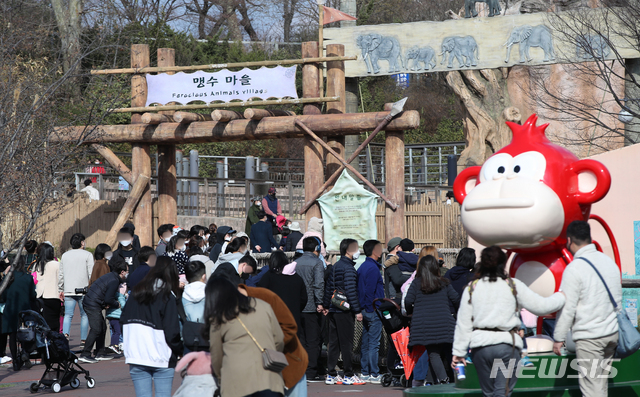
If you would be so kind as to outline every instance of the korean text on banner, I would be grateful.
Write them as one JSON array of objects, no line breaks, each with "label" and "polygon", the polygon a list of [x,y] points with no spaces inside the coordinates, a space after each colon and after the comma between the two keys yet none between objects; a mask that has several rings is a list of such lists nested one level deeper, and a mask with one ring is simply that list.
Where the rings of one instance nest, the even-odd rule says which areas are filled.
[{"label": "korean text on banner", "polygon": [[344,170],[332,189],[318,199],[324,222],[324,241],[327,245],[327,250],[339,250],[341,240],[345,238],[352,238],[358,241],[360,246],[367,240],[377,238],[377,230],[375,216],[377,205],[377,195],[365,189],[360,185]]},{"label": "korean text on banner", "polygon": [[271,68],[264,67],[254,70],[246,68],[236,72],[225,69],[217,72],[211,73],[200,71],[189,73],[146,75],[148,90],[146,105],[157,104],[163,105],[173,102],[184,104],[194,101],[202,101],[209,103],[216,101],[246,100],[257,98],[265,100],[269,98],[298,98],[295,83],[297,65],[289,67],[278,66]]}]

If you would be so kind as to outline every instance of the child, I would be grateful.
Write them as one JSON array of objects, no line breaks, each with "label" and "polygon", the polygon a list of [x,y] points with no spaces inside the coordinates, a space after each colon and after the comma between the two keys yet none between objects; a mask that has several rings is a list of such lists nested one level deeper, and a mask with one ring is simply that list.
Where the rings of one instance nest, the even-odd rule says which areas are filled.
[{"label": "child", "polygon": [[121,312],[126,303],[126,292],[127,288],[126,283],[120,285],[117,298],[121,308],[108,308],[106,311],[106,317],[109,322],[111,330],[111,345],[106,349],[111,353],[120,356],[122,355],[122,335],[120,321]]}]

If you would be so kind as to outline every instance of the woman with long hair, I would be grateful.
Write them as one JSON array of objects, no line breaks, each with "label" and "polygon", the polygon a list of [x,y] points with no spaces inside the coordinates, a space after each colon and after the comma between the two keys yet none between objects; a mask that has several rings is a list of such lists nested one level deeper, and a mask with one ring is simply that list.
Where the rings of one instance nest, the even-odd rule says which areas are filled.
[{"label": "woman with long hair", "polygon": [[166,250],[164,255],[172,259],[176,265],[179,275],[185,275],[185,266],[188,262],[188,258],[186,254],[186,248],[187,250],[186,241],[187,241],[185,236],[181,234],[177,234],[171,238],[167,245]]},{"label": "woman with long hair", "polygon": [[102,243],[97,245],[94,252],[94,265],[89,283],[89,286],[99,278],[108,273],[112,270],[109,264],[109,260],[112,258],[113,254],[111,247],[107,244]]},{"label": "woman with long hair", "polygon": [[236,236],[228,243],[225,249],[225,252],[220,255],[214,265],[214,271],[221,263],[230,262],[238,271],[239,262],[242,257],[248,252],[247,247],[247,243],[245,239],[241,237]]},{"label": "woman with long hair", "polygon": [[281,374],[263,368],[262,349],[278,350],[282,352],[284,348],[283,333],[271,306],[262,300],[249,297],[239,292],[238,287],[225,277],[212,277],[207,284],[205,291],[205,306],[206,330],[209,334],[211,358],[213,371],[220,383],[221,396],[275,397],[284,395],[284,382]]},{"label": "woman with long hair", "polygon": [[58,289],[58,280],[60,264],[55,258],[54,247],[48,244],[43,244],[39,250],[35,267],[37,274],[37,279],[36,292],[37,298],[41,299],[44,304],[42,310],[43,317],[51,330],[55,332],[60,332],[61,299],[61,295]]},{"label": "woman with long hair", "polygon": [[462,248],[458,254],[456,260],[456,265],[447,271],[444,277],[450,280],[451,284],[458,294],[461,295],[465,286],[467,285],[473,276],[473,271],[476,261],[476,251],[472,248]]},{"label": "woman with long hair", "polygon": [[306,287],[303,279],[299,275],[295,274],[295,270],[285,272],[285,267],[290,267],[296,263],[290,264],[286,254],[282,251],[273,251],[270,257],[269,264],[269,270],[260,280],[257,284],[258,287],[266,288],[277,294],[285,303],[295,318],[298,329],[298,337],[302,337],[301,314],[306,305],[308,298]]},{"label": "woman with long hair", "polygon": [[177,358],[183,353],[177,304],[177,297],[179,293],[179,278],[176,266],[170,257],[160,257],[144,278],[136,285],[121,314],[120,322],[123,326],[123,336],[124,352],[137,397],[150,397],[152,388],[155,388],[155,397],[170,397]]},{"label": "woman with long hair", "polygon": [[[453,346],[453,366],[459,363],[466,364],[465,357],[470,347],[478,376],[479,382],[484,395],[495,396],[510,396],[517,379],[514,366],[509,366],[510,359],[520,360],[523,343],[517,332],[521,325],[519,311],[522,307],[537,315],[543,315],[557,311],[563,307],[565,300],[564,294],[560,291],[546,298],[532,292],[523,282],[508,277],[505,271],[507,257],[500,247],[493,246],[484,249],[481,254],[481,262],[473,281],[464,288],[458,313]],[[514,368],[510,378],[505,375],[504,371],[498,371],[496,376],[491,376],[495,360],[501,360],[507,368]]]}]

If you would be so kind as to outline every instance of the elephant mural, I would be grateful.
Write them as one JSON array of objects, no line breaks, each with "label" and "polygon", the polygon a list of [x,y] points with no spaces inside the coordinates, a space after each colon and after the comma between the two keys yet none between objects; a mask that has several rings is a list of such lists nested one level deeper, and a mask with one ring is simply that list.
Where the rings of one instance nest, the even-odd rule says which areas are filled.
[{"label": "elephant mural", "polygon": [[449,57],[448,68],[452,68],[454,58],[457,60],[460,67],[477,66],[478,56],[478,47],[475,39],[471,36],[452,36],[444,39],[441,46],[442,52],[441,54],[442,58],[441,64],[445,63],[447,59],[447,54]]},{"label": "elephant mural", "polygon": [[507,46],[507,53],[505,63],[509,62],[511,47],[515,44],[519,44],[520,63],[529,62],[532,60],[529,54],[530,47],[538,47],[543,49],[544,53],[544,57],[543,62],[547,62],[550,60],[555,60],[552,35],[550,30],[547,26],[543,25],[532,26],[528,25],[524,25],[519,27],[515,27],[512,31],[507,41],[503,46]]},{"label": "elephant mural", "polygon": [[477,17],[478,16],[475,5],[478,2],[483,2],[487,4],[489,9],[489,13],[488,16],[491,17],[501,14],[502,10],[499,3],[499,0],[465,0],[465,18]]},{"label": "elephant mural", "polygon": [[367,68],[367,73],[372,73],[376,74],[380,72],[380,68],[378,64],[378,60],[386,60],[389,65],[388,73],[397,73],[404,69],[404,65],[401,55],[401,48],[397,38],[386,36],[374,33],[357,36],[356,45],[362,50],[362,56]]},{"label": "elephant mural", "polygon": [[606,58],[611,54],[611,50],[605,38],[599,35],[581,35],[576,38],[576,57],[579,59],[588,59],[599,58],[601,59]]},{"label": "elephant mural", "polygon": [[[410,70],[429,70],[436,67],[436,61],[435,50],[429,46],[421,48],[414,46],[408,50],[406,54],[405,65],[406,68],[409,69],[410,61],[413,60],[413,65]],[[421,67],[420,63],[423,63],[424,67]]]}]

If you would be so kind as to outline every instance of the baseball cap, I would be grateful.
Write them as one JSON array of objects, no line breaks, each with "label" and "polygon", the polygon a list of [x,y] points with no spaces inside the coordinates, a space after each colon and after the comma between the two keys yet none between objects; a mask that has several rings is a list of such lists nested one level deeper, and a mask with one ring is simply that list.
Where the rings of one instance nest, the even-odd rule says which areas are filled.
[{"label": "baseball cap", "polygon": [[389,241],[387,245],[388,251],[390,251],[392,250],[400,244],[402,240],[400,237],[394,237]]}]

